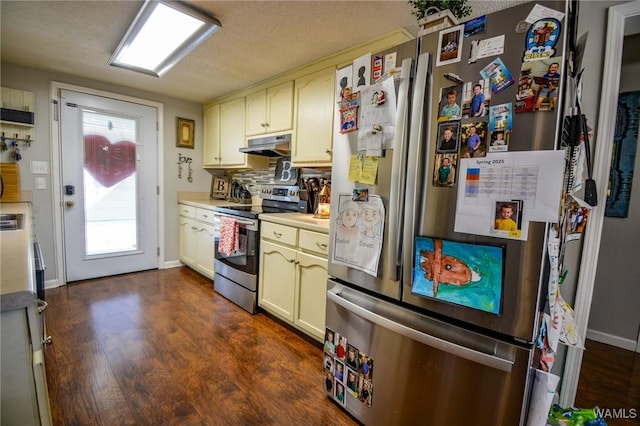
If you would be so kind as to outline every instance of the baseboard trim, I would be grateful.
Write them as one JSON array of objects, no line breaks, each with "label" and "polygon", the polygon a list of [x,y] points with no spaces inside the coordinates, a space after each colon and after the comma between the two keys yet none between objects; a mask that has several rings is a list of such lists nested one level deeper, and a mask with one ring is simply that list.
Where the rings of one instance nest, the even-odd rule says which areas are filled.
[{"label": "baseboard trim", "polygon": [[184,266],[184,264],[179,260],[176,260],[172,261],[168,261],[163,263],[161,267],[161,269],[167,269],[171,268]]},{"label": "baseboard trim", "polygon": [[588,329],[586,335],[587,338],[595,341],[617,347],[626,350],[635,351],[636,347],[636,341],[635,341],[595,330]]},{"label": "baseboard trim", "polygon": [[44,284],[45,284],[45,290],[47,289],[59,287],[62,285],[58,279],[54,279],[52,280],[46,280]]}]

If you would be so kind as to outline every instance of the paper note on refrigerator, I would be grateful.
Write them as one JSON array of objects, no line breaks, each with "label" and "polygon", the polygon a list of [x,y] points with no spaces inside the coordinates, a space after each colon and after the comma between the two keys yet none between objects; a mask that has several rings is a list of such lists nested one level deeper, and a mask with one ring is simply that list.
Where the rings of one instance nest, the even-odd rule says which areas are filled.
[{"label": "paper note on refrigerator", "polygon": [[558,207],[562,189],[565,152],[560,150],[512,152],[488,154],[486,158],[464,158],[459,163],[459,180],[455,221],[455,231],[474,234],[523,240],[527,240],[529,221],[554,222],[558,221]]},{"label": "paper note on refrigerator", "polygon": [[337,222],[337,226],[332,227],[334,235],[332,235],[333,247],[331,263],[346,265],[351,268],[363,271],[373,276],[377,276],[378,267],[382,246],[385,218],[385,210],[381,197],[376,195],[369,195],[367,202],[357,202],[352,200],[352,194],[338,194],[339,210]]},{"label": "paper note on refrigerator", "polygon": [[[359,110],[358,129],[358,150],[381,150],[387,148],[392,148],[395,132],[396,100],[395,86],[393,78],[387,78],[379,82],[365,87],[360,90],[360,97],[361,101]],[[367,155],[377,155],[372,152]]]},{"label": "paper note on refrigerator", "polygon": [[362,170],[362,162],[359,155],[355,154],[350,156],[349,169],[349,173],[348,177],[349,181],[359,181],[361,176]]},{"label": "paper note on refrigerator", "polygon": [[378,157],[370,156],[366,156],[362,169],[360,180],[361,183],[372,185],[375,185],[378,169],[378,164],[379,162]]},{"label": "paper note on refrigerator", "polygon": [[535,374],[533,387],[527,422],[527,426],[538,426],[547,424],[550,408],[552,403],[556,388],[560,380],[559,376],[536,369]]}]

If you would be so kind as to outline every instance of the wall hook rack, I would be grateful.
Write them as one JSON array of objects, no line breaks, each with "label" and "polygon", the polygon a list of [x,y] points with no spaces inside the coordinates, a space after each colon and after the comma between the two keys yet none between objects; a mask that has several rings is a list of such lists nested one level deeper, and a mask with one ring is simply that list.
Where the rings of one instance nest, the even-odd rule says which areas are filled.
[{"label": "wall hook rack", "polygon": [[178,166],[178,178],[182,180],[182,173],[183,167],[182,165],[186,163],[188,166],[188,175],[187,179],[190,183],[191,182],[193,181],[192,174],[192,169],[191,167],[192,159],[193,158],[184,156],[180,153],[178,153],[178,162],[176,163]]}]

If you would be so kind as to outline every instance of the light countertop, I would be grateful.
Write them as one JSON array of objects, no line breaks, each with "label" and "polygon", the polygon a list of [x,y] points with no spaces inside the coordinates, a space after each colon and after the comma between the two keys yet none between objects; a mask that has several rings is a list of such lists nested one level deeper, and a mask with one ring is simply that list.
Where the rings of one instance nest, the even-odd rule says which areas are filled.
[{"label": "light countertop", "polygon": [[32,233],[31,204],[27,202],[12,202],[8,203],[2,202],[0,206],[0,212],[4,214],[22,214],[22,229],[0,231],[0,280],[0,294],[4,295],[27,291],[35,294],[35,268],[32,241]]},{"label": "light countertop", "polygon": [[259,215],[260,220],[286,225],[317,232],[328,234],[330,221],[329,219],[323,219],[315,218],[312,214],[294,213],[264,213]]},{"label": "light countertop", "polygon": [[[259,218],[262,220],[300,228],[322,233],[329,234],[329,219],[322,219],[316,218],[311,214],[293,213],[266,213],[260,214]],[[202,192],[178,192],[177,203],[203,208],[230,206],[246,206],[250,204],[235,203],[227,200],[215,200],[209,199],[209,194]],[[251,205],[261,205],[262,201],[259,197],[253,197]]]},{"label": "light countertop", "polygon": [[213,207],[236,206],[261,205],[261,199],[258,197],[254,197],[251,203],[247,204],[237,203],[226,200],[210,199],[208,193],[202,192],[178,192],[177,202],[180,204],[190,205],[194,207],[209,208]]}]

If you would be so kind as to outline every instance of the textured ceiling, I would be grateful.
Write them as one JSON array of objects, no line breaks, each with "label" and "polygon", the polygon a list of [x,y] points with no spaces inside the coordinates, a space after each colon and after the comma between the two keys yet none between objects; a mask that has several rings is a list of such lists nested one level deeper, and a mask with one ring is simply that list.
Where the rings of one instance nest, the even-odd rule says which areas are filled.
[{"label": "textured ceiling", "polygon": [[[203,103],[312,61],[401,28],[415,35],[419,29],[407,1],[209,1],[195,0],[190,3],[209,12],[222,22],[222,28],[160,79],[108,66],[107,62],[143,3],[138,1],[14,1],[0,0],[1,27],[1,58],[3,62],[51,71],[55,71]],[[518,0],[503,1],[470,1],[474,17],[525,2]]]}]

